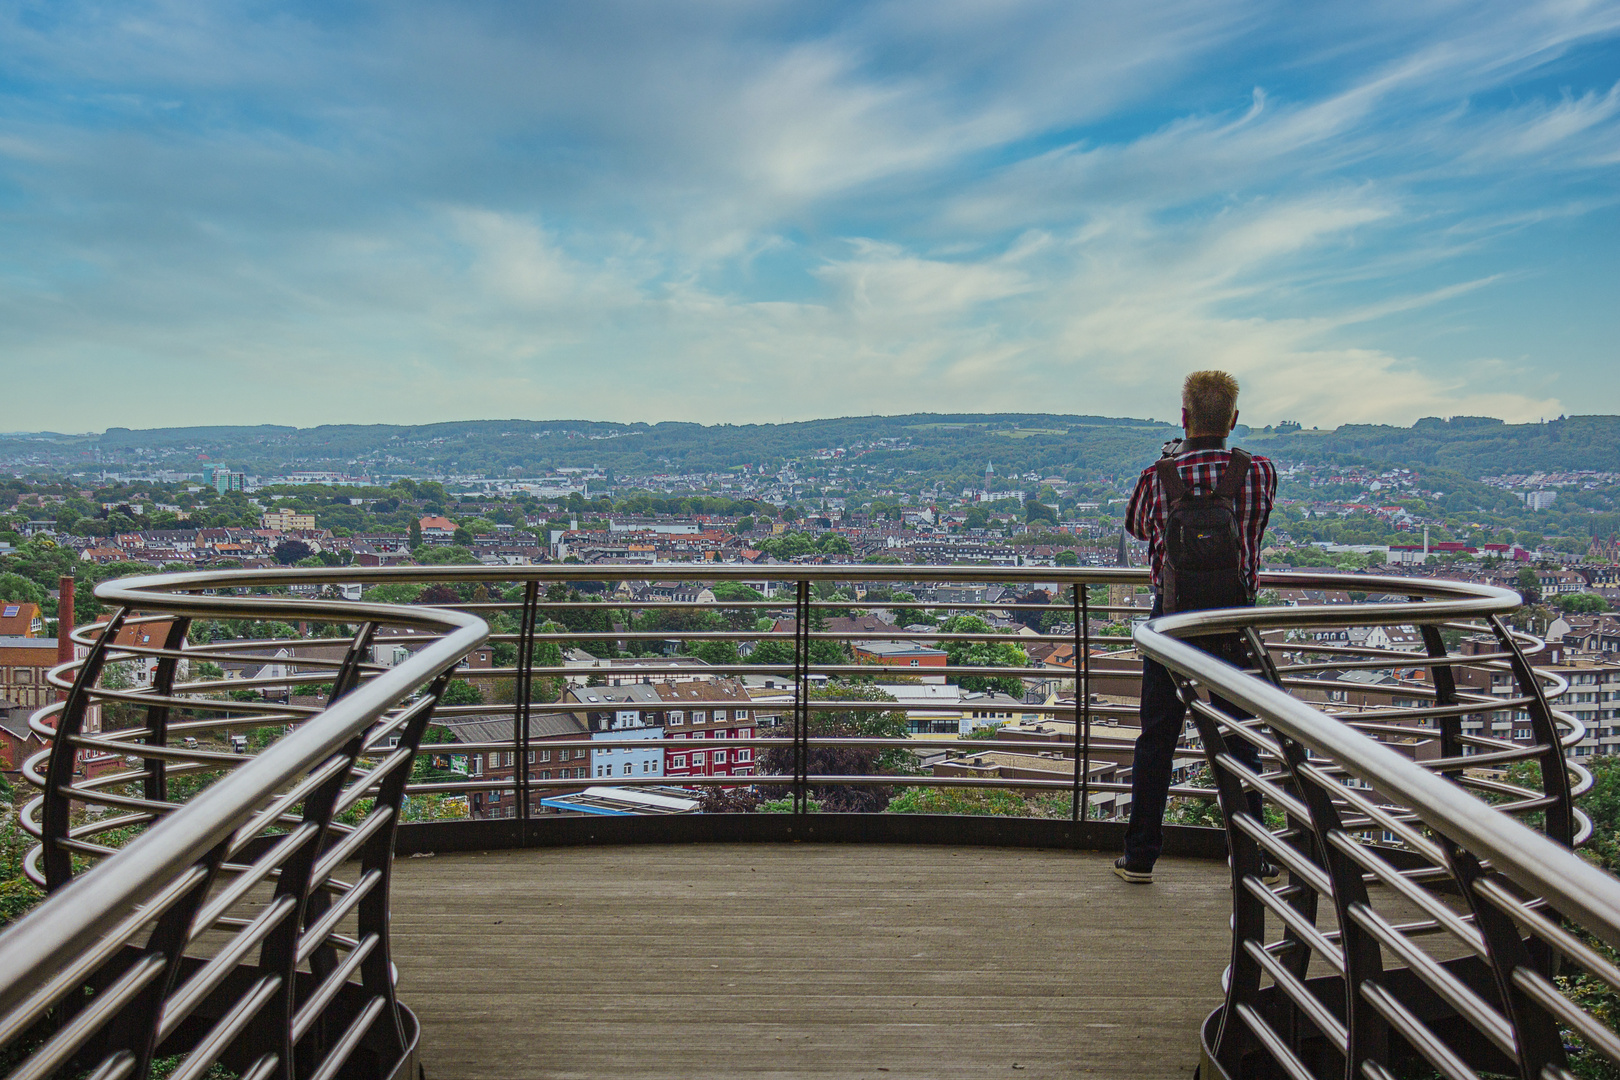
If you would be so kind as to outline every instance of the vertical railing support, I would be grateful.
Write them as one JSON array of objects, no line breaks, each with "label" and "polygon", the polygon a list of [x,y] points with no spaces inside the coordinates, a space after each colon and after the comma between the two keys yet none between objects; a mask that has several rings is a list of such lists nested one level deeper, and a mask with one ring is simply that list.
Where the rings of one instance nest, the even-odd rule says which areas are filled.
[{"label": "vertical railing support", "polygon": [[1072,797],[1071,820],[1082,821],[1089,817],[1089,782],[1090,738],[1088,620],[1089,616],[1089,598],[1084,580],[1077,579],[1071,588],[1071,608],[1074,625],[1073,639],[1074,643],[1076,679],[1075,744],[1074,748],[1075,770]]},{"label": "vertical railing support", "polygon": [[[166,760],[160,757],[143,758],[143,794],[145,798],[157,801],[167,801]],[[155,703],[147,711],[145,743],[149,746],[167,746],[167,728],[171,710],[169,704]],[[178,669],[179,656],[167,655],[159,659],[153,679],[153,694],[162,697],[171,696]],[[164,643],[164,650],[177,654],[185,646],[191,622],[188,617],[175,617]]]},{"label": "vertical railing support", "polygon": [[517,801],[517,817],[520,829],[526,828],[530,815],[530,773],[528,753],[531,742],[533,655],[538,622],[539,579],[531,579],[525,583],[519,638],[518,675],[515,680],[516,696],[514,732],[514,796]]},{"label": "vertical railing support", "polygon": [[361,967],[361,980],[368,996],[382,996],[387,1004],[383,1019],[397,1043],[397,1051],[402,1054],[408,1044],[396,992],[391,954],[389,909],[395,835],[404,813],[406,800],[405,789],[411,778],[417,749],[432,718],[434,710],[448,685],[452,672],[445,672],[434,680],[428,693],[433,703],[406,724],[400,735],[400,747],[409,747],[413,756],[383,780],[375,797],[374,807],[384,806],[392,809],[392,820],[366,843],[359,854],[362,876],[376,869],[382,878],[360,903],[357,913],[357,938],[363,940],[371,933],[378,934],[378,944],[367,956]]},{"label": "vertical railing support", "polygon": [[795,658],[795,675],[793,745],[793,812],[800,815],[808,811],[808,740],[810,581],[802,578],[796,585],[794,654]]},{"label": "vertical railing support", "polygon": [[[1460,704],[1453,671],[1449,664],[1435,664],[1430,667],[1437,708]],[[1440,745],[1440,757],[1451,758],[1462,756],[1461,728],[1462,718],[1456,714],[1439,717]],[[1438,627],[1426,624],[1419,627],[1428,656],[1433,660],[1449,658],[1449,652]],[[1441,773],[1455,778],[1463,772],[1462,767],[1458,766]]]},{"label": "vertical railing support", "polygon": [[1539,761],[1543,791],[1555,801],[1545,809],[1544,834],[1567,846],[1572,846],[1575,828],[1575,814],[1563,749],[1551,708],[1540,681],[1513,636],[1499,616],[1492,615],[1489,620],[1499,642],[1510,655],[1510,663],[1519,687],[1520,696],[1527,698],[1533,736],[1540,745]]},{"label": "vertical railing support", "polygon": [[77,752],[74,741],[81,732],[93,689],[99,680],[108,654],[129,612],[127,608],[119,608],[111,614],[100,635],[90,647],[59,716],[46,773],[46,785],[43,794],[42,862],[48,891],[59,889],[73,876],[71,853],[60,843],[69,836],[72,799],[66,792],[73,782]]}]

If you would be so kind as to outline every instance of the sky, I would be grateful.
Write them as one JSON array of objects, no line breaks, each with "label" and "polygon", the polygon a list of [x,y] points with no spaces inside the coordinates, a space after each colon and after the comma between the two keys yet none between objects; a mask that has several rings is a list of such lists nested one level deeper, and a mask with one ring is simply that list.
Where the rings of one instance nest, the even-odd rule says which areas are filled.
[{"label": "sky", "polygon": [[1142,2],[649,0],[645,3],[88,3],[0,1],[0,377],[8,431],[221,424],[411,423],[496,418],[759,423],[872,413],[1022,411],[1175,418],[1184,374],[1218,366],[1240,378],[1244,422],[1409,423],[1422,416],[1491,415],[1516,423],[1620,408],[1620,2]]}]

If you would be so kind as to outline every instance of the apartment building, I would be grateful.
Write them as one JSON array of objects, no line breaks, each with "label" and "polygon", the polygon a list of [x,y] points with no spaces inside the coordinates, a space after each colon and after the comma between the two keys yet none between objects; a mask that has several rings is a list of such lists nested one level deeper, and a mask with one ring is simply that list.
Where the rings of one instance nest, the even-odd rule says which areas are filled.
[{"label": "apartment building", "polygon": [[754,737],[756,726],[754,703],[740,679],[726,679],[715,682],[662,683],[655,686],[665,708],[665,775],[677,782],[682,777],[711,776],[753,776],[755,769],[755,756],[752,747],[727,746],[724,740]]}]

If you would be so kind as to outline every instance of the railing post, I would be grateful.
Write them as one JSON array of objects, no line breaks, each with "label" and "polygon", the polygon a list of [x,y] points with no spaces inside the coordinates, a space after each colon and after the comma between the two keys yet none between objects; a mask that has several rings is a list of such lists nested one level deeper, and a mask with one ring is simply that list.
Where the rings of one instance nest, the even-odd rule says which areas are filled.
[{"label": "railing post", "polygon": [[808,811],[808,751],[809,657],[810,583],[808,579],[800,579],[796,585],[795,624],[795,677],[793,753],[794,774],[793,783],[793,812],[798,815]]},{"label": "railing post", "polygon": [[528,757],[532,717],[533,653],[538,622],[539,579],[530,579],[525,585],[519,637],[518,674],[515,680],[516,698],[514,732],[515,757],[514,761],[515,797],[517,801],[517,818],[521,829],[525,828],[530,817],[529,794],[530,771]]},{"label": "railing post", "polygon": [[1231,953],[1226,975],[1226,999],[1213,1052],[1229,1076],[1243,1075],[1241,1065],[1252,1038],[1236,1013],[1239,1005],[1257,1009],[1261,1004],[1260,992],[1261,968],[1242,944],[1247,940],[1263,941],[1265,926],[1265,907],[1241,885],[1245,875],[1257,874],[1261,857],[1258,843],[1232,824],[1239,814],[1249,815],[1243,781],[1218,760],[1227,748],[1219,723],[1194,706],[1199,694],[1196,685],[1172,669],[1182,703],[1191,710],[1202,743],[1209,773],[1216,786],[1219,807],[1225,819],[1232,887]]},{"label": "railing post", "polygon": [[[1453,706],[1460,703],[1453,673],[1449,664],[1432,664],[1430,668],[1437,707]],[[1440,755],[1445,758],[1461,757],[1463,753],[1461,738],[1461,717],[1456,714],[1439,717],[1440,743]],[[1432,659],[1448,658],[1449,653],[1438,627],[1425,623],[1419,627],[1428,656]],[[1463,772],[1460,765],[1441,774],[1455,777]]]},{"label": "railing post", "polygon": [[[159,801],[167,801],[166,759],[154,757],[143,759],[143,771],[147,773],[143,783],[144,798]],[[147,746],[167,746],[167,728],[171,707],[163,703],[155,703],[148,708],[146,723],[147,734],[145,738]],[[171,696],[179,662],[179,656],[164,656],[159,660],[153,681],[153,694],[163,697]],[[192,621],[188,617],[175,617],[163,646],[167,651],[177,652],[184,648]]]},{"label": "railing post", "polygon": [[1389,1063],[1389,1023],[1363,998],[1362,987],[1369,980],[1378,980],[1383,975],[1382,951],[1377,941],[1351,914],[1352,906],[1371,906],[1362,868],[1328,840],[1331,834],[1345,834],[1341,818],[1331,796],[1317,776],[1308,773],[1309,760],[1303,749],[1284,755],[1296,789],[1311,814],[1310,823],[1320,861],[1329,878],[1345,968],[1343,1012],[1348,1039],[1345,1076],[1376,1075],[1362,1070],[1365,1063],[1386,1067]]},{"label": "railing post", "polygon": [[1533,736],[1541,746],[1539,761],[1543,792],[1556,800],[1544,811],[1545,834],[1567,846],[1572,846],[1575,828],[1573,800],[1560,737],[1541,683],[1514,638],[1499,616],[1491,615],[1490,620],[1494,633],[1510,657],[1510,663],[1522,696],[1527,698]]},{"label": "railing post", "polygon": [[112,613],[98,638],[90,647],[59,716],[47,770],[43,802],[42,859],[47,891],[53,891],[65,885],[73,876],[71,853],[59,843],[69,837],[72,799],[65,791],[72,785],[77,752],[73,741],[80,733],[93,688],[99,680],[107,656],[129,612],[129,608],[119,608]]},{"label": "railing post", "polygon": [[413,755],[382,781],[374,800],[374,807],[385,806],[392,810],[392,821],[366,843],[359,855],[362,876],[376,869],[382,878],[360,903],[357,912],[357,940],[363,940],[370,934],[378,934],[378,944],[361,964],[361,982],[369,996],[382,996],[387,1003],[385,1018],[403,1054],[407,1041],[395,988],[391,955],[390,922],[391,879],[395,836],[404,813],[405,789],[411,778],[417,751],[439,700],[447,687],[453,672],[445,672],[435,679],[428,692],[433,703],[407,724],[400,734],[400,747],[410,747]]},{"label": "railing post", "polygon": [[1547,1075],[1562,1075],[1567,1063],[1557,1021],[1514,982],[1513,971],[1521,967],[1541,972],[1546,965],[1535,962],[1511,917],[1478,894],[1474,886],[1487,875],[1476,856],[1446,838],[1440,837],[1452,871],[1486,945],[1487,957],[1498,993],[1513,1026],[1521,1076],[1531,1080]]},{"label": "railing post", "polygon": [[1074,621],[1074,642],[1076,671],[1075,754],[1075,773],[1072,797],[1071,820],[1082,821],[1088,819],[1090,739],[1088,622],[1089,618],[1089,591],[1083,580],[1077,579],[1072,586],[1071,604]]}]

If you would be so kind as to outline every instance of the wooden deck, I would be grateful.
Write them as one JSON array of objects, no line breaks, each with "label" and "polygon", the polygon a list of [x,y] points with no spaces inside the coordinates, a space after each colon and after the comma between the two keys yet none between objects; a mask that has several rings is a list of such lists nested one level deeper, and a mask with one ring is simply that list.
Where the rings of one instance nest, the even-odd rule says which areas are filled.
[{"label": "wooden deck", "polygon": [[473,1078],[923,1077],[1189,1077],[1197,1062],[1197,1025],[1220,1002],[1219,977],[1227,959],[1230,892],[1222,863],[1164,859],[1153,886],[1127,886],[1108,871],[1112,856],[1064,851],[862,845],[706,844],[535,849],[399,859],[393,892],[393,940],[403,999],[423,1022],[423,1061],[430,1080]]}]

